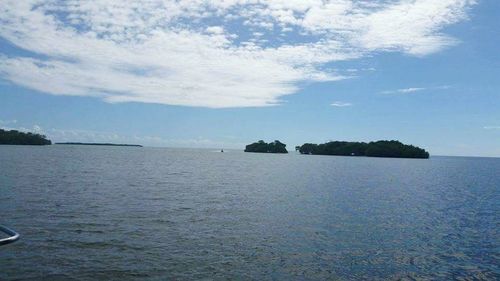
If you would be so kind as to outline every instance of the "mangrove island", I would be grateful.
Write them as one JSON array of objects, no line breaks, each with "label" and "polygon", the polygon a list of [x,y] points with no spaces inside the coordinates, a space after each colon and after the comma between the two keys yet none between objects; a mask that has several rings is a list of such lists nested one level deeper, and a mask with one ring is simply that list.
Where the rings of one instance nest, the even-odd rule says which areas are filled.
[{"label": "mangrove island", "polygon": [[51,145],[51,141],[46,138],[46,136],[40,134],[28,132],[22,132],[15,130],[6,130],[0,129],[0,145]]},{"label": "mangrove island", "polygon": [[333,141],[322,144],[318,144],[306,143],[301,146],[297,146],[296,148],[301,154],[324,155],[353,156],[383,157],[400,158],[429,158],[429,153],[423,149],[412,145],[407,145],[395,140],[387,141],[389,140],[379,140],[381,141],[369,142],[370,143],[360,142]]},{"label": "mangrove island", "polygon": [[273,141],[275,142],[267,143],[262,140],[258,140],[260,141],[247,145],[244,151],[247,152],[268,153],[289,153],[286,149],[286,144],[282,143],[278,140]]}]

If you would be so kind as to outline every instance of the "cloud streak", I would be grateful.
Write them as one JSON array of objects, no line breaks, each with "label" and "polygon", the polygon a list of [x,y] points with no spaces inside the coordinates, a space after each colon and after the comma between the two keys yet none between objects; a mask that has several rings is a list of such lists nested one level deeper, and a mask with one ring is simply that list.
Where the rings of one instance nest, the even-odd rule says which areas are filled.
[{"label": "cloud streak", "polygon": [[487,130],[500,130],[500,126],[484,126],[483,128]]},{"label": "cloud streak", "polygon": [[457,40],[441,32],[444,27],[467,19],[467,10],[476,2],[471,0],[368,1],[328,0],[288,1],[280,0],[260,1],[240,0],[218,1],[183,0],[118,1],[77,0],[71,1],[45,0],[3,0],[0,9],[0,37],[28,53],[27,55],[0,54],[0,77],[13,83],[42,92],[57,95],[95,96],[109,102],[139,102],[214,108],[268,106],[279,104],[284,96],[298,92],[300,82],[319,82],[340,80],[346,77],[326,67],[327,63],[356,59],[371,55],[376,52],[399,52],[417,56],[424,56],[456,44]]},{"label": "cloud streak", "polygon": [[420,91],[427,90],[427,88],[417,87],[411,87],[409,88],[405,88],[394,90],[383,91],[382,94],[403,94],[412,93]]},{"label": "cloud streak", "polygon": [[381,94],[408,94],[422,91],[435,90],[445,90],[451,88],[451,86],[447,85],[441,85],[443,86],[431,87],[427,88],[423,87],[414,87],[398,89],[394,90],[390,90],[382,91]]},{"label": "cloud streak", "polygon": [[338,107],[345,107],[352,106],[352,103],[346,102],[336,101],[332,103],[331,106]]}]

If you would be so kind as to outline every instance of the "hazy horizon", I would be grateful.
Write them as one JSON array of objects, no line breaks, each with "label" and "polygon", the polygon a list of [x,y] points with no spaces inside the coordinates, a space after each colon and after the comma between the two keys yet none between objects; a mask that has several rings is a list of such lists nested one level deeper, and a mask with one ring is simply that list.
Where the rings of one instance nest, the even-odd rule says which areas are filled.
[{"label": "hazy horizon", "polygon": [[243,149],[245,145],[261,139],[266,141],[279,140],[287,144],[288,150],[307,142],[396,140],[426,149],[431,155],[500,157],[500,54],[498,50],[500,31],[497,21],[500,3],[492,0],[398,1],[255,1],[159,1],[111,3],[104,1],[20,1],[6,0],[0,9],[0,128],[44,133],[54,142],[98,142],[129,143],[155,147],[167,147]]}]

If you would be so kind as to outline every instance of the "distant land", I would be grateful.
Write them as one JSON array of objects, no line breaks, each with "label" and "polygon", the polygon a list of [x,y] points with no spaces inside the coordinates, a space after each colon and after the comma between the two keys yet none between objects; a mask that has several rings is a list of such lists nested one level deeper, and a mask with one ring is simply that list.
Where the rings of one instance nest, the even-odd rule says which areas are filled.
[{"label": "distant land", "polygon": [[[424,149],[411,145],[404,144],[396,140],[381,140],[367,143],[361,142],[333,141],[321,144],[306,143],[300,146],[294,148],[302,154],[319,155],[356,156],[379,157],[404,158],[420,158],[425,159],[429,158],[429,153]],[[40,134],[28,132],[22,132],[15,130],[8,130],[0,129],[0,145],[50,145],[53,143],[45,136]],[[268,143],[260,140],[245,146],[244,152],[269,153],[288,153],[286,145],[278,140]],[[98,143],[74,142],[57,142],[56,145],[75,145],[100,146],[144,147],[142,145],[134,144]]]},{"label": "distant land", "polygon": [[301,154],[324,155],[353,156],[383,157],[400,158],[422,158],[426,159],[429,158],[429,153],[423,149],[412,145],[407,145],[395,140],[388,141],[386,140],[382,140],[378,141],[366,143],[364,142],[357,142],[335,141],[319,144],[306,143],[301,146],[297,146],[296,148]]},{"label": "distant land", "polygon": [[54,144],[59,145],[80,145],[99,146],[118,146],[135,147],[143,147],[142,145],[132,144],[123,144],[105,143],[92,143],[74,142],[59,142]]},{"label": "distant land", "polygon": [[0,129],[0,145],[51,145],[52,142],[46,138],[46,136],[39,134],[28,132],[26,133],[15,130],[6,130]]},{"label": "distant land", "polygon": [[258,140],[260,141],[247,145],[244,151],[245,152],[269,153],[289,153],[286,149],[286,144],[282,143],[278,140],[273,141],[275,142],[267,143],[262,140]]}]

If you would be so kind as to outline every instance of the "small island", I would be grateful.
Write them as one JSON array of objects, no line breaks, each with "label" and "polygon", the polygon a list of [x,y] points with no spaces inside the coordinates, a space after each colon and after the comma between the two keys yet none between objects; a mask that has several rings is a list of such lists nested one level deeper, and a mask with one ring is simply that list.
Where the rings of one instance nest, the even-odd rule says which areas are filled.
[{"label": "small island", "polygon": [[286,144],[280,142],[279,140],[275,140],[274,142],[268,143],[267,143],[262,140],[258,140],[260,141],[247,145],[244,151],[245,152],[267,153],[289,153],[286,149]]},{"label": "small island", "polygon": [[429,153],[423,149],[412,145],[407,145],[395,140],[387,141],[389,140],[379,140],[381,141],[369,142],[370,143],[360,142],[334,141],[321,144],[306,143],[301,146],[297,146],[296,148],[301,154],[324,155],[353,156],[384,157],[399,158],[423,158],[425,159],[429,158]]},{"label": "small island", "polygon": [[59,145],[79,145],[98,146],[117,146],[134,147],[143,147],[142,145],[132,144],[123,144],[105,143],[92,143],[74,142],[59,142],[54,144]]},{"label": "small island", "polygon": [[22,132],[15,130],[6,130],[0,129],[0,145],[50,145],[52,144],[50,140],[48,140],[46,136],[40,134],[28,132]]}]

